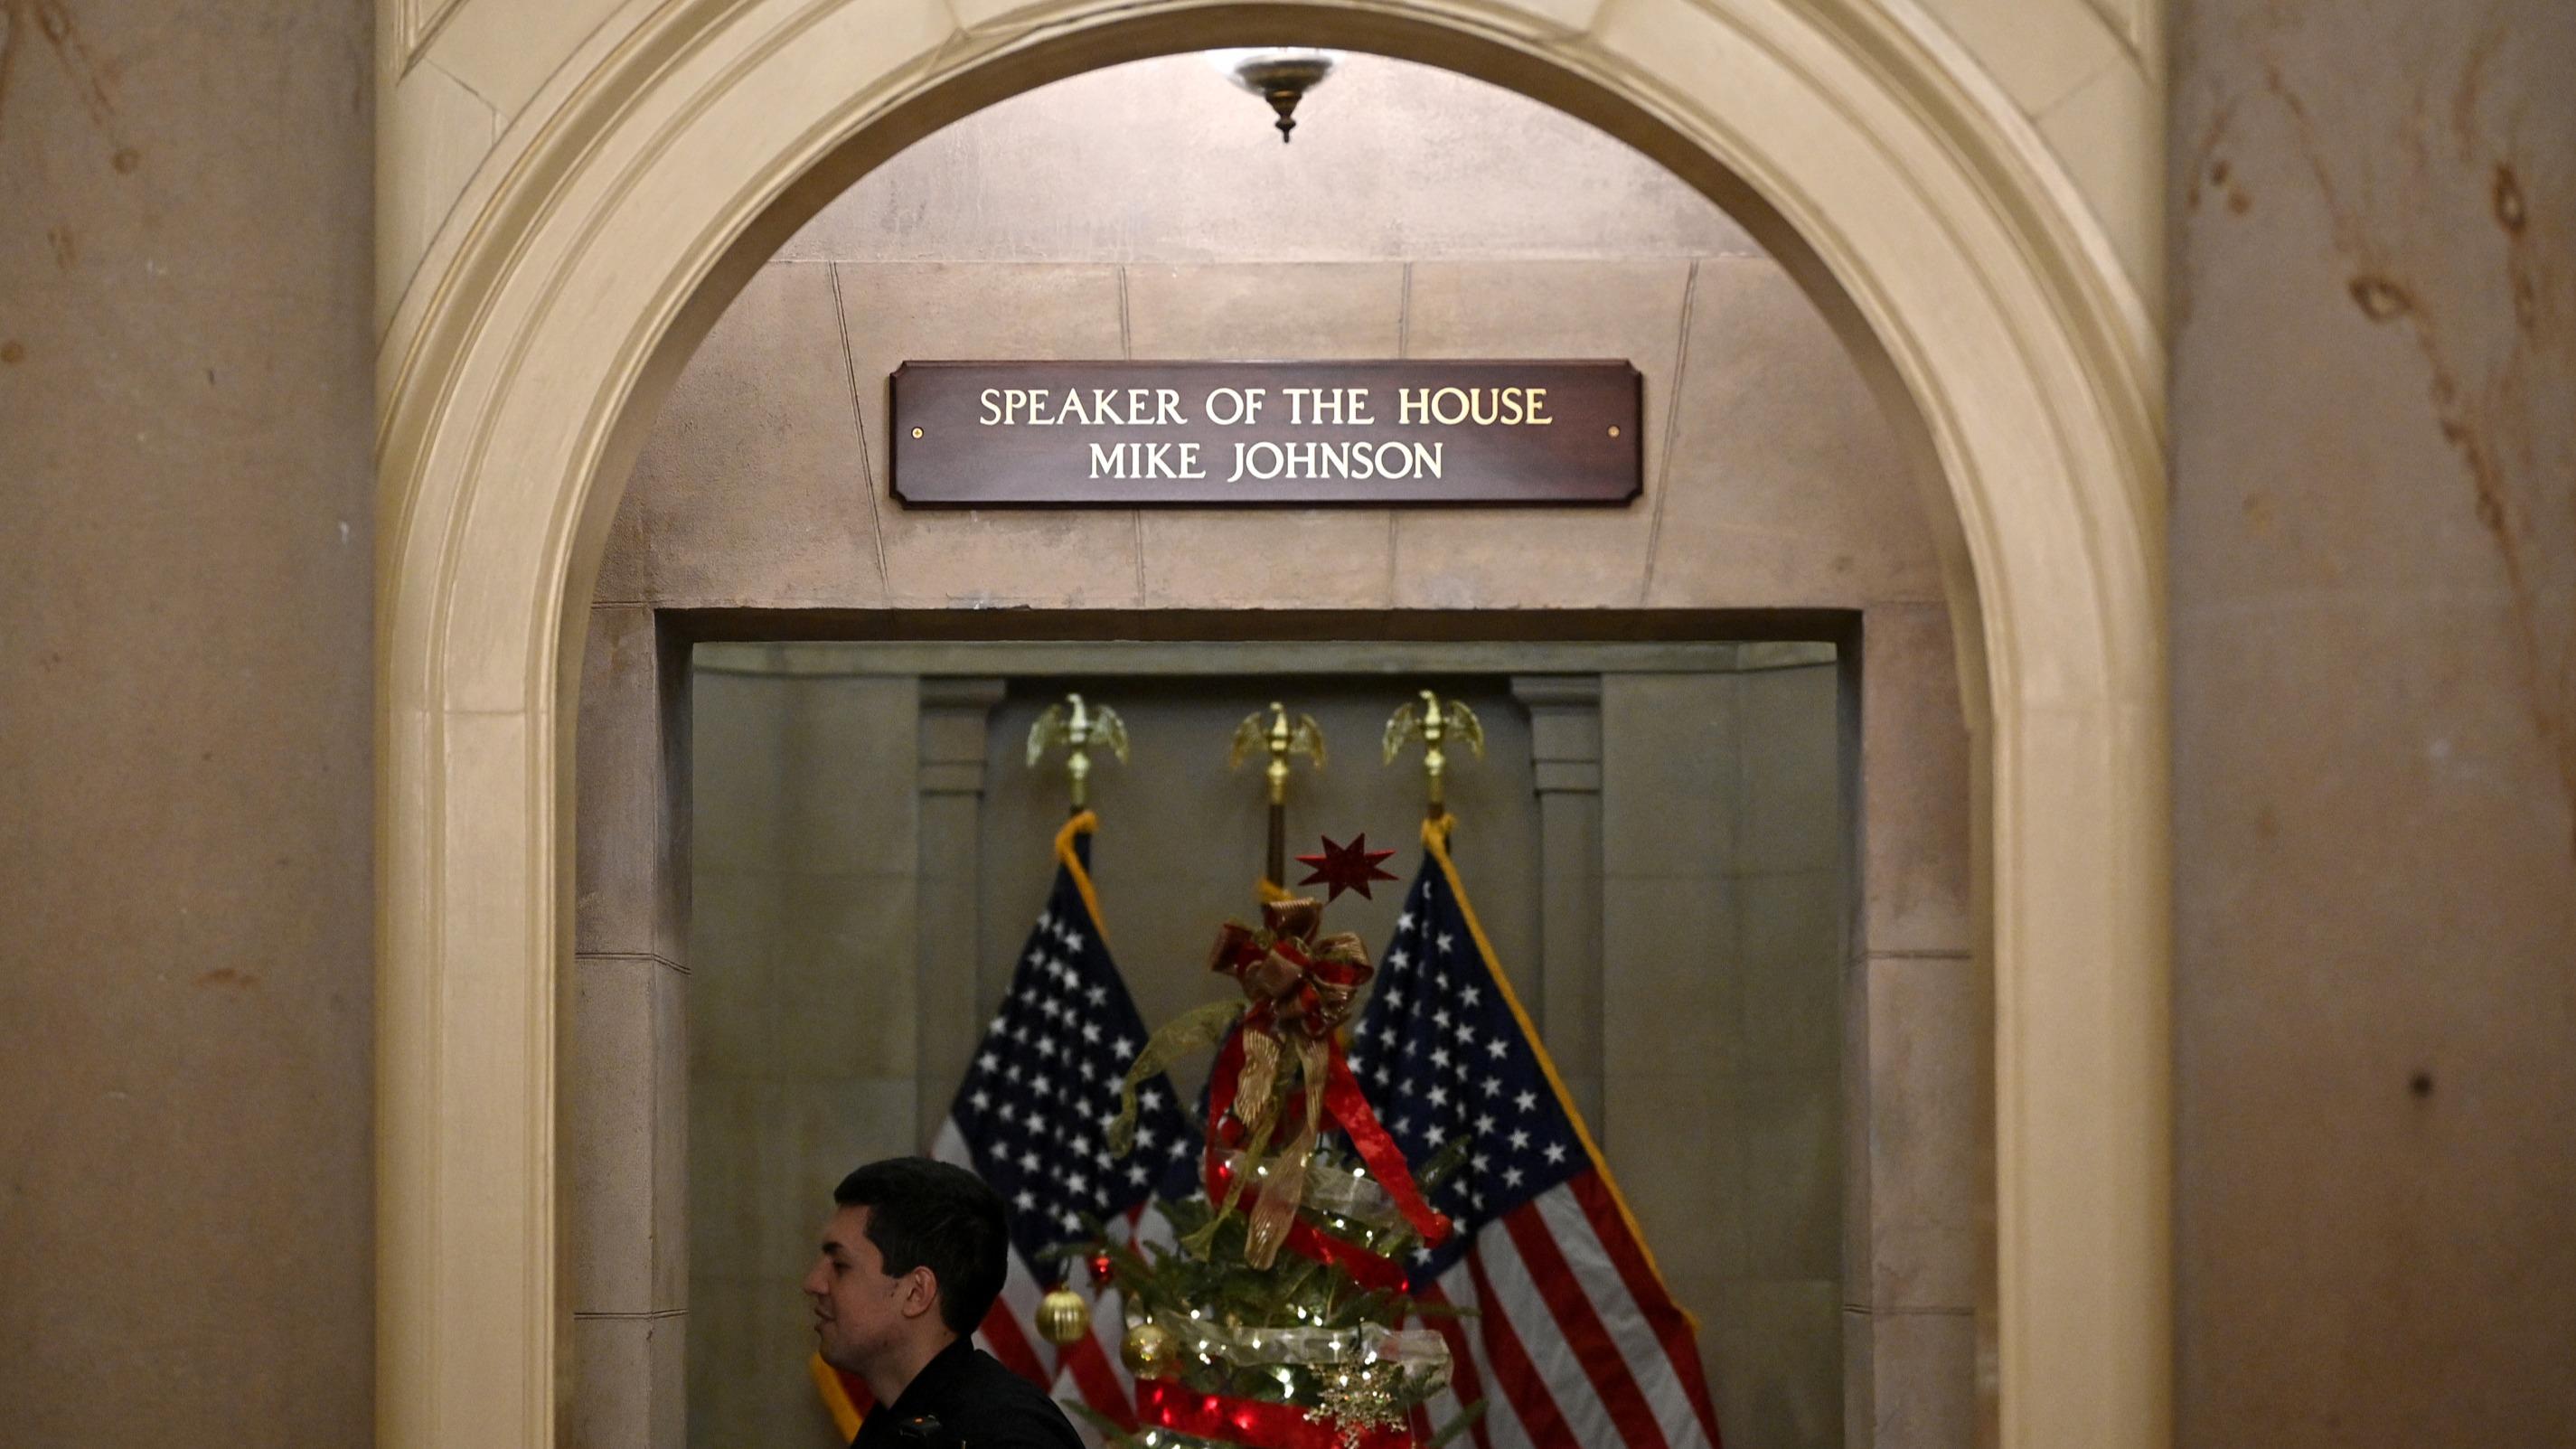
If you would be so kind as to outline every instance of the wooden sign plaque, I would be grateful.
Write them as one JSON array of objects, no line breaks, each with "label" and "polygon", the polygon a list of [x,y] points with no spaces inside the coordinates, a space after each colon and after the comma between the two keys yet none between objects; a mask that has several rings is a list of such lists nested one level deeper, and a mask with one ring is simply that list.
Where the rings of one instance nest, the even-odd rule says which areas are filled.
[{"label": "wooden sign plaque", "polygon": [[1407,361],[1338,362],[906,362],[890,376],[893,495],[908,505],[937,507],[1211,505],[1624,505],[1642,491],[1642,387],[1639,372],[1625,361]]}]

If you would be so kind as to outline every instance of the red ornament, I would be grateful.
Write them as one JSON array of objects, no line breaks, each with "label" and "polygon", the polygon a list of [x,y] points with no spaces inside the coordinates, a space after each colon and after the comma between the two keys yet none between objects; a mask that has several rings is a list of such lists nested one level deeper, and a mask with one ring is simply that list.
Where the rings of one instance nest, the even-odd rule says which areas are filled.
[{"label": "red ornament", "polygon": [[1371,898],[1371,881],[1395,881],[1399,877],[1378,867],[1395,853],[1392,849],[1373,851],[1367,850],[1364,833],[1357,836],[1346,847],[1323,837],[1323,853],[1295,857],[1299,863],[1310,867],[1314,872],[1299,883],[1300,887],[1322,883],[1328,886],[1328,902],[1346,890],[1353,890],[1364,898]]},{"label": "red ornament", "polygon": [[1095,1287],[1104,1287],[1108,1285],[1112,1275],[1113,1261],[1109,1253],[1102,1251],[1089,1257],[1087,1264],[1091,1281]]}]

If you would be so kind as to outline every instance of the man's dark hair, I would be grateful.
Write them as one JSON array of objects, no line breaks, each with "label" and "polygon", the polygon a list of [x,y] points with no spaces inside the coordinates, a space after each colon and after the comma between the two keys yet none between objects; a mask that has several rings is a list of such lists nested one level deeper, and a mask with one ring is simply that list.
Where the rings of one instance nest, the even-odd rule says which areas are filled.
[{"label": "man's dark hair", "polygon": [[836,1205],[869,1207],[866,1235],[880,1253],[888,1276],[898,1276],[927,1265],[937,1280],[943,1322],[960,1337],[973,1333],[1005,1285],[1008,1243],[1004,1205],[998,1194],[978,1177],[960,1168],[921,1157],[899,1157],[867,1164],[848,1174],[833,1191]]}]

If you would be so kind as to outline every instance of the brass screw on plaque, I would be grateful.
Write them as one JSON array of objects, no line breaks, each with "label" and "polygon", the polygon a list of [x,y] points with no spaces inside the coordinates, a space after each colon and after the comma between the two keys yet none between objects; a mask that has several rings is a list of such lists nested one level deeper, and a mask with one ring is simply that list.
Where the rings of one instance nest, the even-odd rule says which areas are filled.
[{"label": "brass screw on plaque", "polygon": [[[1608,435],[1615,438],[1620,435],[1620,428],[1616,425],[1611,425],[1608,429]],[[919,436],[919,430],[915,429],[915,437]]]},{"label": "brass screw on plaque", "polygon": [[[914,427],[911,431],[911,436],[915,439],[921,439],[924,435],[924,430],[920,427]],[[1614,427],[1613,431],[1615,435],[1616,430]]]}]

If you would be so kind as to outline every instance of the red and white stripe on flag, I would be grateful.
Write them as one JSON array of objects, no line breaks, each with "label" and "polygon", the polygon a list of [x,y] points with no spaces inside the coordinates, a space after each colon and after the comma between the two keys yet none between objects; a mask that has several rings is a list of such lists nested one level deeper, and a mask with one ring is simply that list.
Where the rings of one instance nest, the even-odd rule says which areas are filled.
[{"label": "red and white stripe on flag", "polygon": [[1717,1427],[1690,1323],[1649,1268],[1623,1216],[1595,1174],[1584,1173],[1489,1223],[1425,1298],[1471,1311],[1462,1317],[1426,1316],[1422,1322],[1444,1333],[1456,1364],[1453,1389],[1430,1407],[1427,1419],[1435,1427],[1459,1412],[1461,1401],[1482,1398],[1485,1410],[1471,1432],[1478,1449],[1563,1449],[1616,1444],[1632,1449],[1719,1449]]}]

